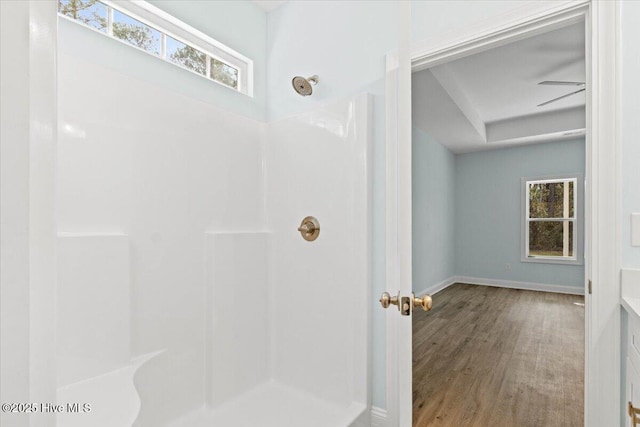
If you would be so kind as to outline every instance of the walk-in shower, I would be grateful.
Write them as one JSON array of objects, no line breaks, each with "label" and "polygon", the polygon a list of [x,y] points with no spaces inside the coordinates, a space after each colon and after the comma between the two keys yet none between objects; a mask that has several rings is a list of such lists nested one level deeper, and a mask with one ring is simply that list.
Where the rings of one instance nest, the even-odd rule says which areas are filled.
[{"label": "walk-in shower", "polygon": [[[102,35],[64,20],[60,24],[58,66],[59,132],[56,192],[58,241],[57,330],[57,401],[91,403],[91,413],[58,415],[59,427],[249,427],[340,427],[367,425],[369,400],[368,358],[369,244],[369,95],[361,94],[265,123],[168,87],[158,75],[148,78],[128,71],[148,59],[126,45],[106,45]],[[219,84],[176,68],[166,74],[195,86]],[[301,94],[311,94],[317,75],[294,85]],[[173,66],[152,58],[143,66],[163,68]],[[126,67],[112,62],[126,54]],[[78,43],[82,36],[94,44]],[[292,102],[298,97],[288,90]]]}]

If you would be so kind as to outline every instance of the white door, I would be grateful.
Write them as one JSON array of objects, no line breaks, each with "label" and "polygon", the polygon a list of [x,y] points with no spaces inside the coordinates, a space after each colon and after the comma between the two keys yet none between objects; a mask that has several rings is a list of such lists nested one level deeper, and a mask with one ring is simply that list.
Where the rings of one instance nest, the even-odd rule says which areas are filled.
[{"label": "white door", "polygon": [[[619,1],[601,2],[579,0],[551,2],[523,2],[523,6],[507,14],[501,14],[448,32],[441,38],[416,42],[415,51],[410,53],[410,5],[401,1],[401,16],[399,29],[398,52],[388,57],[386,83],[387,141],[386,200],[387,292],[392,296],[411,296],[411,290],[411,79],[412,62],[416,70],[436,65],[445,59],[462,57],[474,49],[483,50],[543,29],[584,18],[589,32],[587,37],[588,67],[588,111],[587,202],[591,207],[586,221],[588,277],[593,284],[587,295],[585,406],[585,426],[620,425],[619,324],[620,297],[619,276],[619,257],[609,255],[619,253],[620,235],[611,232],[620,217],[617,200],[619,196],[618,157],[618,91],[614,88],[619,80],[615,57],[619,49]],[[412,418],[411,316],[402,316],[390,306],[387,310],[387,426],[392,427],[410,427]]]}]

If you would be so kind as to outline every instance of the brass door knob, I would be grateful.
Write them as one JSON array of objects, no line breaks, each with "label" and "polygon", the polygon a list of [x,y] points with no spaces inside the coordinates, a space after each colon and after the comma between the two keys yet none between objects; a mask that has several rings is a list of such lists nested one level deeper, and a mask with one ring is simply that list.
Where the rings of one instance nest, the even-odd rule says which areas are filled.
[{"label": "brass door knob", "polygon": [[398,305],[399,297],[399,293],[398,296],[393,296],[393,297],[387,292],[383,292],[379,301],[380,301],[382,307],[386,309],[387,308],[392,304],[397,306]]},{"label": "brass door knob", "polygon": [[411,314],[414,308],[422,307],[423,311],[429,311],[432,307],[432,298],[426,294],[422,297],[416,297],[413,292],[410,297],[401,297],[399,292],[396,296],[392,296],[387,292],[383,292],[379,301],[382,307],[386,309],[391,305],[397,306],[402,315],[406,316]]},{"label": "brass door knob", "polygon": [[421,297],[415,297],[415,294],[412,293],[413,305],[414,308],[421,307],[424,311],[428,311],[431,310],[432,306],[432,297],[427,294]]}]

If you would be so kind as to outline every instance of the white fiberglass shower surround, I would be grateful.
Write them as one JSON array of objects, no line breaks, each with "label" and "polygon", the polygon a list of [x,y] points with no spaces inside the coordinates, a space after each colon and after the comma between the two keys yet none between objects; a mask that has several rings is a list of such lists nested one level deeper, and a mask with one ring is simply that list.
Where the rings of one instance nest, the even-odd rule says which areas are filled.
[{"label": "white fiberglass shower surround", "polygon": [[[57,239],[56,350],[57,401],[91,404],[91,412],[58,414],[57,426],[128,427],[270,426],[295,427],[369,425],[369,288],[370,166],[369,95],[362,94],[269,123],[249,118],[114,69],[88,55],[78,55],[67,21],[59,32],[58,73],[58,140],[56,188]],[[321,233],[316,241],[305,241],[298,230],[302,218],[311,215],[318,219]]]}]

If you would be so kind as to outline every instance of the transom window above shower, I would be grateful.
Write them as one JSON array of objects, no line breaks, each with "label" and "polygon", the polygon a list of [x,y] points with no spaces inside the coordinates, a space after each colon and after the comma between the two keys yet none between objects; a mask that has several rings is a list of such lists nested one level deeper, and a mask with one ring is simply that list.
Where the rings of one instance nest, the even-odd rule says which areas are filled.
[{"label": "transom window above shower", "polygon": [[253,96],[253,61],[207,35],[154,6],[144,1],[72,0],[58,0],[58,15],[64,18],[83,25],[185,69],[247,95]]}]

